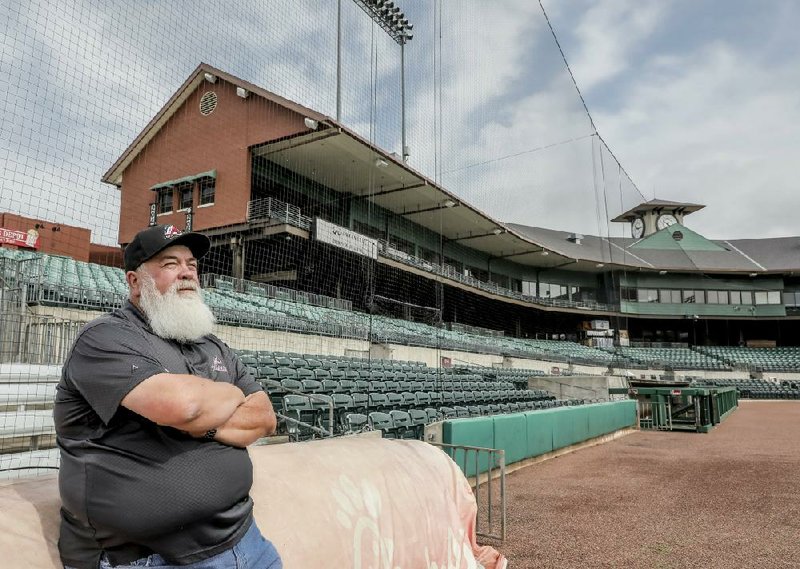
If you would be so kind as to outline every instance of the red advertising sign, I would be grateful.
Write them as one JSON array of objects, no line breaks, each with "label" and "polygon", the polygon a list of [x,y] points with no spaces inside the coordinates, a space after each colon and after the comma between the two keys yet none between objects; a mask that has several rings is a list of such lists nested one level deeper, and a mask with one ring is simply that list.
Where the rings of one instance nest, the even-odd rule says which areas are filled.
[{"label": "red advertising sign", "polygon": [[31,229],[26,232],[4,228],[0,228],[0,244],[9,244],[28,248],[39,249],[39,233],[35,230]]},{"label": "red advertising sign", "polygon": [[677,396],[681,395],[682,391],[679,389],[675,389],[671,390],[671,395],[676,396]]}]

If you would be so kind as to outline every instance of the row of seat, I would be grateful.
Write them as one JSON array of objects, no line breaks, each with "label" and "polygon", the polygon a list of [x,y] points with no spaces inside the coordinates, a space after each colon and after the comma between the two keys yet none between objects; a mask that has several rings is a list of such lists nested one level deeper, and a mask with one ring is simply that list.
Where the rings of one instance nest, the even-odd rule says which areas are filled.
[{"label": "row of seat", "polygon": [[688,348],[618,347],[608,349],[615,354],[623,357],[628,360],[651,367],[667,367],[675,369],[728,370],[729,366],[723,361],[708,354]]},{"label": "row of seat", "polygon": [[703,380],[699,380],[695,383],[707,385],[712,385],[724,387],[736,387],[739,398],[762,399],[800,399],[800,380],[777,382],[760,379],[736,379],[724,378],[726,379]]},{"label": "row of seat", "polygon": [[511,382],[463,381],[429,379],[419,380],[373,379],[379,377],[361,372],[342,372],[322,370],[293,370],[289,368],[258,368],[254,374],[257,380],[263,384],[273,381],[294,383],[292,388],[304,391],[328,393],[336,391],[342,392],[361,391],[366,392],[377,391],[381,392],[394,391],[450,391],[457,390],[474,391],[483,390],[518,391]]},{"label": "row of seat", "polygon": [[480,403],[504,403],[554,400],[556,398],[545,391],[533,390],[426,391],[357,391],[341,386],[334,390],[309,389],[300,382],[289,380],[267,380],[263,385],[274,406],[279,407],[283,398],[290,394],[310,395],[319,400],[348,402],[352,400],[358,405],[375,410],[408,408],[412,407],[423,408],[429,406]]},{"label": "row of seat", "polygon": [[720,346],[718,347],[700,347],[699,350],[723,361],[733,366],[746,367],[756,370],[767,371],[795,371],[800,369],[800,347],[752,348],[733,346]]},{"label": "row of seat", "polygon": [[[325,378],[376,381],[438,381],[469,382],[484,381],[484,376],[476,374],[441,374],[433,371],[411,372],[374,371],[366,369],[357,370],[353,369],[325,368],[303,368],[279,367],[267,365],[262,365],[255,367],[248,365],[247,367],[254,377],[262,377],[269,378],[278,377],[327,379]],[[491,383],[505,383],[513,385],[510,381],[505,382],[491,381]]]}]

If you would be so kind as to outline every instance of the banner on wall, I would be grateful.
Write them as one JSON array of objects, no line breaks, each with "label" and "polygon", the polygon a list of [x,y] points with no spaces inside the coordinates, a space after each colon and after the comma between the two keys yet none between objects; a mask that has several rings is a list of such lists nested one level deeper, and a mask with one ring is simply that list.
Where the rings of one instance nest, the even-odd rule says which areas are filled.
[{"label": "banner on wall", "polygon": [[27,248],[38,249],[40,245],[39,235],[37,231],[33,229],[31,229],[26,232],[4,228],[0,228],[0,244],[8,244]]},{"label": "banner on wall", "polygon": [[377,259],[378,241],[374,239],[335,224],[331,223],[317,217],[314,226],[314,238],[320,241],[372,259]]}]

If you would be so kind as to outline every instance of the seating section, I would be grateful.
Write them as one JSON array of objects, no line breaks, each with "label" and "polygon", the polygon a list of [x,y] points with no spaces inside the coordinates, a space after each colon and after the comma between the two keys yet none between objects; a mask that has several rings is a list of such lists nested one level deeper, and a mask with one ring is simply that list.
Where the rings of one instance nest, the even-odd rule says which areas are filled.
[{"label": "seating section", "polygon": [[648,367],[657,368],[669,368],[679,370],[695,369],[700,370],[729,370],[730,366],[723,361],[709,354],[688,348],[618,347],[613,349],[614,353],[626,359]]},{"label": "seating section", "polygon": [[[222,324],[284,330],[308,333],[482,353],[501,354],[552,361],[607,365],[613,361],[614,356],[601,350],[566,341],[524,339],[454,331],[417,322],[353,311],[349,301],[209,274],[204,276],[206,301]],[[28,301],[39,304],[108,310],[121,306],[128,295],[122,269],[77,261],[67,257],[16,251],[0,247],[0,256],[11,261],[26,260],[24,275],[28,285]],[[3,271],[9,278],[17,272],[11,263],[3,263]]]},{"label": "seating section", "polygon": [[756,348],[722,346],[718,347],[697,347],[698,351],[721,360],[728,365],[743,369],[758,371],[792,372],[800,369],[800,348],[794,347]]},{"label": "seating section", "polygon": [[277,411],[285,417],[280,426],[281,432],[295,440],[380,429],[387,438],[421,438],[426,424],[448,418],[474,417],[581,404],[597,401],[556,401],[554,396],[542,390],[520,388],[504,377],[529,377],[534,370],[485,370],[481,373],[473,369],[429,368],[420,362],[307,355],[278,352],[239,350],[239,357],[264,387]]},{"label": "seating section", "polygon": [[[350,301],[217,275],[204,275],[205,297],[220,322],[228,325],[292,331],[296,332],[489,354],[498,354],[558,363],[579,364],[618,368],[669,368],[679,370],[718,370],[745,369],[759,371],[795,371],[800,369],[800,347],[760,348],[724,347],[620,347],[599,349],[568,341],[515,338],[501,335],[488,335],[466,330],[451,330],[422,323],[353,311]],[[121,306],[127,297],[127,287],[122,269],[75,261],[69,257],[14,250],[0,246],[0,283],[10,283],[21,277],[27,286],[26,297],[29,303],[108,310]]]},{"label": "seating section", "polygon": [[783,399],[800,400],[800,379],[792,380],[786,380],[779,382],[760,379],[717,379],[713,380],[702,380],[697,382],[706,385],[711,385],[723,387],[736,387],[739,398],[760,399]]}]

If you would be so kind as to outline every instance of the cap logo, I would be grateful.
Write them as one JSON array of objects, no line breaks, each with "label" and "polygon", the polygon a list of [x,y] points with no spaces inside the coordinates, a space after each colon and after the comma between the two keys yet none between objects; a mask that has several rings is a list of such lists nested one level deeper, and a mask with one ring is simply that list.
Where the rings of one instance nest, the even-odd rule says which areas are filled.
[{"label": "cap logo", "polygon": [[171,239],[181,235],[182,231],[173,225],[169,225],[164,227],[164,239]]}]

